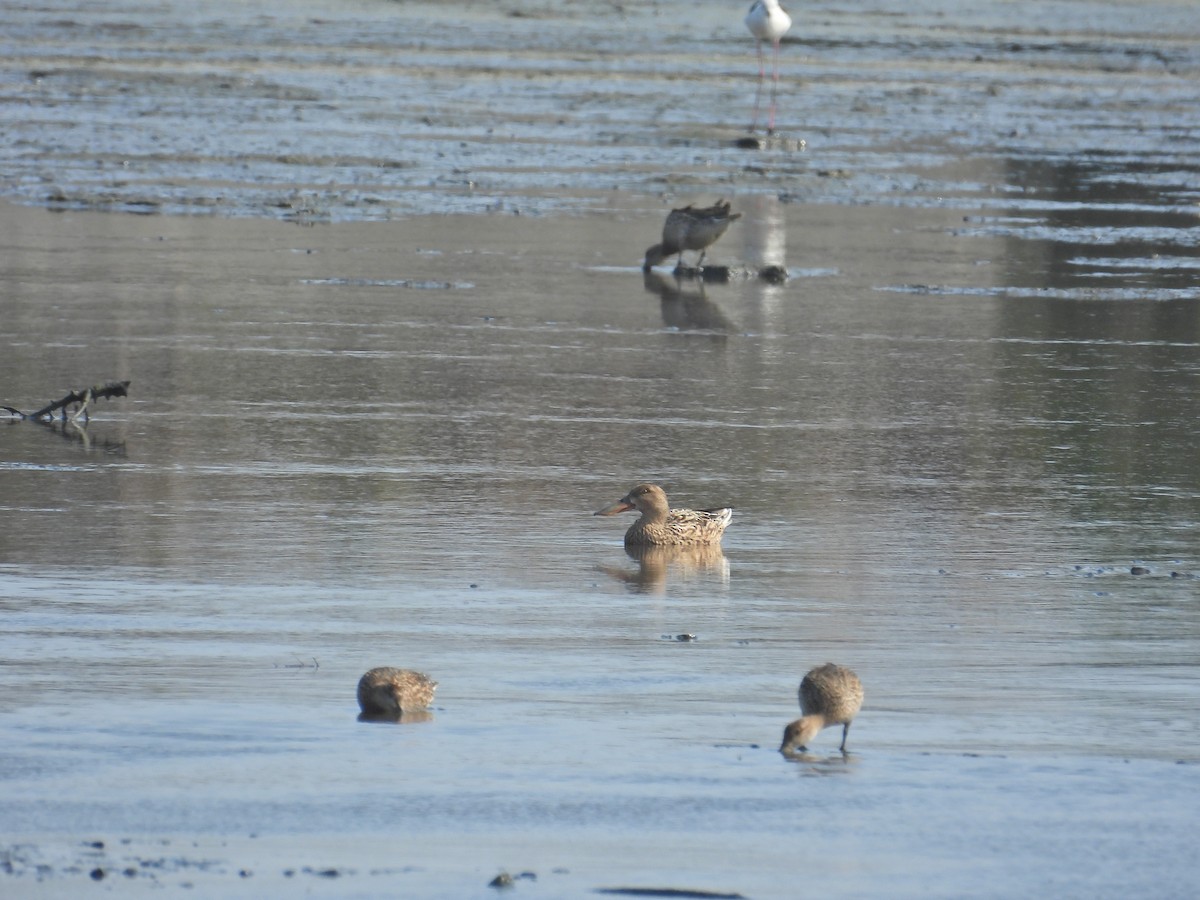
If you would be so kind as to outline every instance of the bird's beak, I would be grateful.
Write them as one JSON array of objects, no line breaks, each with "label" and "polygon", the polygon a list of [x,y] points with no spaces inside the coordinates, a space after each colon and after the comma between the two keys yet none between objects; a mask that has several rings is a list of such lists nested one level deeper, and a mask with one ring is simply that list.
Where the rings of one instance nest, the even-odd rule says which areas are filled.
[{"label": "bird's beak", "polygon": [[620,500],[594,513],[595,516],[611,516],[635,508],[634,504],[630,502],[625,497]]}]

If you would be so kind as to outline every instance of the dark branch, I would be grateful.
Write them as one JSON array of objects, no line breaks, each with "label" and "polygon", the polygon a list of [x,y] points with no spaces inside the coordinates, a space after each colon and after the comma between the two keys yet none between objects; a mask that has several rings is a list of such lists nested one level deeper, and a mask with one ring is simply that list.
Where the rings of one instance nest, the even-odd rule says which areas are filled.
[{"label": "dark branch", "polygon": [[126,397],[130,381],[111,381],[101,385],[94,385],[85,389],[72,391],[64,397],[34,412],[27,414],[8,406],[0,407],[12,415],[18,416],[23,419],[42,421],[52,418],[55,411],[63,410],[63,418],[66,418],[66,406],[77,405],[81,408],[75,413],[83,412],[86,416],[86,408],[95,400],[120,397]]}]

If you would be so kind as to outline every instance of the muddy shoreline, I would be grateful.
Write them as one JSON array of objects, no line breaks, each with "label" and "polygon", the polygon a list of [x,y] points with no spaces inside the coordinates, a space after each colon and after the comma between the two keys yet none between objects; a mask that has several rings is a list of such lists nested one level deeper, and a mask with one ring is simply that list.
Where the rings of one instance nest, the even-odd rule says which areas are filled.
[{"label": "muddy shoreline", "polygon": [[5,8],[10,43],[4,55],[6,130],[0,193],[20,201],[64,209],[282,217],[305,221],[378,220],[414,214],[519,212],[528,215],[604,210],[612,191],[644,196],[647,204],[761,192],[813,203],[932,205],[1013,200],[1039,185],[1025,174],[1034,164],[1071,165],[1089,200],[1138,184],[1150,203],[1194,211],[1200,188],[1194,82],[1200,71],[1200,30],[1179,4],[1153,4],[1129,21],[1104,4],[1069,4],[1086,27],[1056,32],[1025,18],[1023,5],[915,3],[898,16],[867,6],[809,10],[784,45],[779,136],[760,151],[737,148],[750,116],[756,70],[750,38],[722,3],[689,4],[686,21],[670,3],[615,6],[599,17],[591,4],[508,3],[502,10],[478,4],[290,2],[264,13],[235,4],[130,4],[86,11],[71,4]]}]

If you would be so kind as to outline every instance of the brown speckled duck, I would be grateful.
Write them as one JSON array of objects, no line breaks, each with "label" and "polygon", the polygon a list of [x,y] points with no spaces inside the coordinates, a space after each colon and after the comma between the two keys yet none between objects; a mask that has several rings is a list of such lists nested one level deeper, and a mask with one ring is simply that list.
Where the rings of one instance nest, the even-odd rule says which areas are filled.
[{"label": "brown speckled duck", "polygon": [[666,494],[659,485],[644,483],[638,485],[617,502],[598,511],[593,515],[608,516],[636,508],[641,515],[626,532],[625,541],[626,546],[718,544],[732,517],[732,507],[699,510],[683,509],[670,509]]},{"label": "brown speckled duck", "polygon": [[806,750],[809,742],[825,727],[843,724],[843,732],[840,750],[844,753],[850,724],[861,708],[864,696],[862,684],[856,674],[850,669],[831,663],[809,670],[802,680],[798,694],[803,717],[786,726],[780,751],[785,754]]},{"label": "brown speckled duck", "polygon": [[708,248],[722,236],[732,222],[741,217],[740,213],[731,215],[729,202],[719,200],[715,205],[705,208],[695,208],[691,205],[670,211],[665,221],[662,234],[662,242],[647,249],[642,269],[648,270],[673,255],[678,253],[678,265],[682,266],[682,252],[689,250],[701,252],[695,267],[701,267]]},{"label": "brown speckled duck", "polygon": [[357,689],[357,698],[364,717],[400,719],[402,714],[425,710],[431,703],[438,683],[427,676],[414,670],[390,667],[376,667],[361,676]]}]

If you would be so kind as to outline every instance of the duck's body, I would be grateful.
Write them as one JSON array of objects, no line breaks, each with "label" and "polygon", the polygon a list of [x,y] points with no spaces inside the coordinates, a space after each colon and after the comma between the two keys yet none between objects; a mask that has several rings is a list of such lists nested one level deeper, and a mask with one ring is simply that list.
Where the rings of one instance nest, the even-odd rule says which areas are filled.
[{"label": "duck's body", "polygon": [[695,208],[691,205],[670,211],[665,221],[662,234],[662,242],[647,249],[642,269],[648,270],[673,255],[678,254],[678,264],[682,267],[682,252],[689,251],[700,251],[697,267],[702,265],[707,249],[723,235],[733,221],[741,217],[740,213],[730,213],[730,203],[719,201],[712,206],[705,208]]},{"label": "duck's body", "polygon": [[437,683],[422,673],[412,670],[389,667],[377,667],[364,674],[357,685],[357,697],[364,716],[399,719],[403,714],[426,709],[432,702]]},{"label": "duck's body", "polygon": [[745,19],[746,25],[755,38],[759,65],[759,77],[755,105],[754,117],[750,131],[756,130],[762,85],[765,79],[765,65],[762,47],[764,41],[771,43],[773,48],[773,67],[772,90],[768,127],[768,135],[774,131],[775,110],[779,75],[778,61],[780,40],[791,27],[792,19],[776,0],[755,0]]},{"label": "duck's body", "polygon": [[802,750],[824,728],[840,724],[844,727],[840,749],[844,752],[850,724],[861,708],[864,696],[862,684],[856,674],[850,669],[831,663],[809,670],[802,680],[799,691],[802,718],[792,722],[786,727],[780,751],[786,753]]},{"label": "duck's body", "polygon": [[636,508],[641,515],[626,532],[625,541],[626,546],[677,546],[719,543],[725,529],[732,519],[732,507],[696,510],[686,509],[670,509],[666,494],[660,486],[652,484],[640,484],[618,501],[596,512],[596,516],[608,516]]}]

